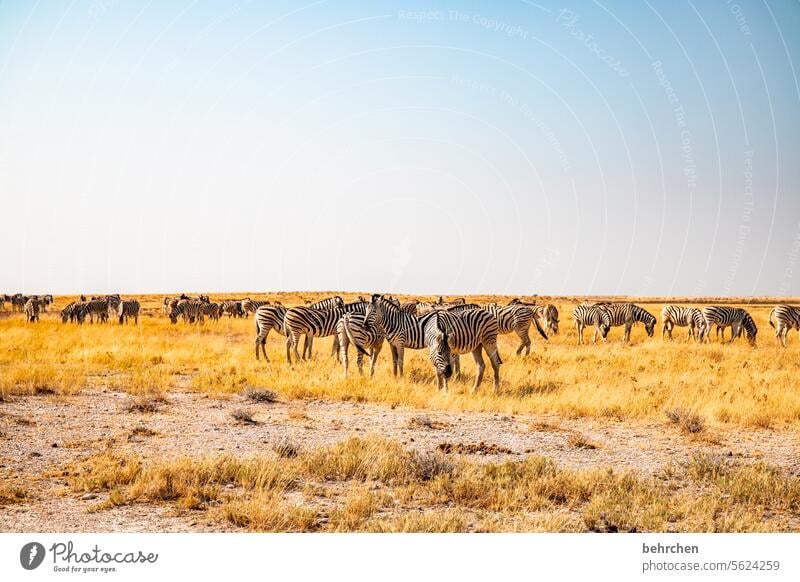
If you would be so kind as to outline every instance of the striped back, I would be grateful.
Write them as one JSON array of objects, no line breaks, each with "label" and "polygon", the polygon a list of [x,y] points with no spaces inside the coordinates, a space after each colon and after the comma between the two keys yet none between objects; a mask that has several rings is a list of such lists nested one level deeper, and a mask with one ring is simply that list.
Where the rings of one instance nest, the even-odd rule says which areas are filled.
[{"label": "striped back", "polygon": [[447,332],[450,348],[453,354],[462,354],[471,352],[480,346],[492,345],[496,343],[499,327],[496,317],[484,309],[467,309],[461,311],[455,310],[439,311],[435,313],[440,323]]},{"label": "striped back", "polygon": [[284,320],[287,310],[284,306],[277,306],[265,305],[256,309],[254,318],[256,327],[257,334],[261,335],[263,331],[274,330],[286,336],[286,330],[284,326]]},{"label": "striped back", "polygon": [[385,335],[391,345],[401,345],[406,348],[413,349],[421,349],[426,346],[425,335],[425,325],[437,312],[431,312],[422,316],[415,316],[403,310],[392,302],[387,300],[379,294],[374,294],[365,312],[366,326],[377,326]]},{"label": "striped back", "polygon": [[594,325],[601,329],[604,337],[610,329],[611,325],[611,315],[605,304],[598,304],[590,305],[582,304],[575,307],[573,311],[573,317],[575,321],[587,326]]},{"label": "striped back", "polygon": [[[772,327],[781,328],[796,329],[800,330],[800,308],[795,307],[788,305],[777,305],[771,312],[769,318],[769,322]],[[775,321],[773,324],[773,318]]]}]

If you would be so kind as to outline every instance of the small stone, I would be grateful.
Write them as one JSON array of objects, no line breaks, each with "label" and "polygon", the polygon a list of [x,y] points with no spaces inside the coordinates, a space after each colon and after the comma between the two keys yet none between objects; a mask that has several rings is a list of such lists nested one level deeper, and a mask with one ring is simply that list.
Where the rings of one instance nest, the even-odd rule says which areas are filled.
[{"label": "small stone", "polygon": [[84,501],[92,500],[97,498],[97,495],[93,493],[87,493],[83,495],[82,495],[80,499]]},{"label": "small stone", "polygon": [[53,448],[58,448],[58,444],[56,443],[52,443],[51,446]]}]

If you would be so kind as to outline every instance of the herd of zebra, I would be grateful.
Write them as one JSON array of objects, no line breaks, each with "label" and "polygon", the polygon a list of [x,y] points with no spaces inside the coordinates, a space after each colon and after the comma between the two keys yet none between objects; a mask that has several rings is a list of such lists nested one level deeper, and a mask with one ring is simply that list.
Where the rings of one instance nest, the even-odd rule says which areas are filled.
[{"label": "herd of zebra", "polygon": [[[301,306],[285,307],[280,302],[258,301],[248,298],[216,302],[204,295],[193,297],[183,295],[163,298],[163,312],[174,325],[181,318],[186,324],[202,324],[206,318],[217,321],[224,315],[234,318],[245,318],[254,313],[256,331],[255,357],[267,359],[265,344],[271,330],[285,337],[286,361],[311,359],[314,338],[334,336],[332,352],[342,364],[347,376],[349,364],[348,354],[351,343],[356,350],[358,370],[363,373],[364,355],[370,358],[370,375],[374,374],[376,361],[385,342],[391,347],[393,375],[403,375],[405,349],[427,349],[436,372],[438,385],[446,391],[448,378],[460,372],[459,355],[471,353],[477,366],[473,391],[480,385],[485,371],[484,351],[493,369],[495,390],[499,385],[501,360],[497,346],[497,335],[516,333],[520,341],[515,354],[530,354],[532,325],[544,339],[559,332],[559,312],[555,305],[528,303],[516,298],[506,305],[468,303],[463,299],[428,302],[416,300],[402,302],[391,296],[378,294],[346,303],[339,295]],[[751,344],[755,344],[757,329],[754,319],[745,309],[731,306],[709,306],[702,309],[687,306],[665,305],[661,313],[662,337],[672,340],[674,327],[688,328],[688,338],[698,342],[711,342],[711,331],[716,329],[716,337],[724,341],[726,328],[731,327],[731,342],[744,335]],[[584,302],[573,309],[578,344],[584,344],[584,330],[594,328],[593,343],[599,337],[605,343],[611,327],[624,326],[623,341],[629,341],[633,326],[642,323],[649,338],[654,335],[657,318],[641,306],[625,302]],[[105,321],[115,316],[121,325],[131,319],[137,324],[141,306],[136,299],[126,300],[117,295],[83,297],[61,310],[61,322]],[[11,302],[13,311],[24,312],[28,321],[35,322],[53,301],[52,295],[33,296],[0,294],[0,309],[5,310],[5,302]],[[800,308],[779,304],[769,313],[769,321],[779,342],[786,347],[786,336],[791,329],[800,330]],[[300,353],[300,338],[305,339]]]},{"label": "herd of zebra", "polygon": [[[117,318],[120,324],[126,323],[131,318],[137,325],[140,312],[140,304],[137,299],[123,300],[119,294],[102,296],[93,296],[89,299],[82,295],[79,300],[70,303],[59,312],[63,323],[72,322],[83,324],[88,317],[90,321],[106,322],[111,317]],[[37,322],[41,313],[46,312],[47,306],[53,303],[53,295],[37,295],[27,296],[18,293],[14,295],[0,295],[0,310],[5,310],[5,302],[10,301],[12,305],[12,311],[24,313],[28,322]]]}]

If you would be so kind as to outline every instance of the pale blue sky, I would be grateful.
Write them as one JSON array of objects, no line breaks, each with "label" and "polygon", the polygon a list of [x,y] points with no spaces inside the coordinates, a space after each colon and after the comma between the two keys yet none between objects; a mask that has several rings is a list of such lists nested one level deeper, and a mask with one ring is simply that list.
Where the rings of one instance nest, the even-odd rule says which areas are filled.
[{"label": "pale blue sky", "polygon": [[415,293],[800,295],[800,2],[513,2],[163,2],[89,1],[0,2],[0,290],[8,292],[153,292],[187,290],[374,290]]}]

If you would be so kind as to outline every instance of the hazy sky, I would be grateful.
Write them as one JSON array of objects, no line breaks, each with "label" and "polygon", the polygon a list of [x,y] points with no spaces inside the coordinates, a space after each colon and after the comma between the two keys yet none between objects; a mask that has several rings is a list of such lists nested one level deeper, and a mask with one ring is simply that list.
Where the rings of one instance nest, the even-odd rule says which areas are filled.
[{"label": "hazy sky", "polygon": [[800,5],[797,1],[503,2],[339,2],[88,1],[0,2],[0,290],[7,292],[151,292],[189,290],[372,290],[419,293],[591,294],[800,294]]}]

